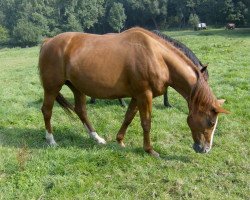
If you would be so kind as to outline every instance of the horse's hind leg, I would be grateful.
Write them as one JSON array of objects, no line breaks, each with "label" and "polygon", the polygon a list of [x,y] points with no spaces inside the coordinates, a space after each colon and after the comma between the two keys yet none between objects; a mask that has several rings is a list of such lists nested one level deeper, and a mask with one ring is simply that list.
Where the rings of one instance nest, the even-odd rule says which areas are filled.
[{"label": "horse's hind leg", "polygon": [[56,143],[53,136],[52,132],[51,121],[52,111],[54,103],[55,100],[57,95],[58,95],[59,89],[58,92],[52,93],[53,92],[44,91],[44,100],[43,105],[41,109],[43,114],[45,124],[46,132],[46,136],[45,136],[48,143],[53,146],[57,144]]},{"label": "horse's hind leg", "polygon": [[119,99],[120,104],[122,107],[126,107],[127,106],[124,100],[119,98],[118,101]]},{"label": "horse's hind leg", "polygon": [[89,134],[89,136],[95,140],[100,144],[106,144],[106,141],[98,135],[92,126],[87,116],[86,105],[86,95],[85,95],[76,89],[73,85],[69,84],[67,84],[70,88],[72,91],[74,95],[75,101],[75,111],[78,116],[87,130]]},{"label": "horse's hind leg", "polygon": [[95,104],[96,100],[95,98],[91,97],[90,102],[91,104]]},{"label": "horse's hind leg", "polygon": [[164,106],[168,107],[172,107],[170,103],[169,104],[168,95],[168,91],[167,88],[164,94]]},{"label": "horse's hind leg", "polygon": [[123,147],[125,147],[124,143],[123,142],[124,137],[126,133],[126,131],[129,125],[133,119],[136,114],[138,110],[136,103],[136,100],[132,98],[127,110],[125,117],[125,118],[121,127],[116,137],[117,142]]}]

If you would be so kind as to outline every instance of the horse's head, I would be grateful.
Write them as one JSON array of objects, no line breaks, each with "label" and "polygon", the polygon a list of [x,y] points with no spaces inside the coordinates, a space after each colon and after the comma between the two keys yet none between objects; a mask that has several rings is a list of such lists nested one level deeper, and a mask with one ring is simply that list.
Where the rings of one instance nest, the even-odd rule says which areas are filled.
[{"label": "horse's head", "polygon": [[225,100],[216,100],[216,101],[212,107],[206,112],[201,111],[193,112],[190,113],[187,119],[187,122],[192,132],[192,135],[194,142],[193,148],[196,152],[201,153],[205,153],[209,152],[212,146],[213,138],[215,130],[217,125],[218,119],[218,114],[221,113],[230,113],[221,107]]}]

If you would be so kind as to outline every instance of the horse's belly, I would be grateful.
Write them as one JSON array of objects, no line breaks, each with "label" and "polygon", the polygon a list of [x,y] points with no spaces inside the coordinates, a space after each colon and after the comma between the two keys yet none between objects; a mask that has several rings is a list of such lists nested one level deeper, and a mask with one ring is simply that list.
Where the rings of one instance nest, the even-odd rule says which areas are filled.
[{"label": "horse's belly", "polygon": [[69,81],[79,90],[85,94],[92,97],[99,98],[105,98],[109,99],[118,98],[129,96],[130,96],[127,86],[125,78],[122,75],[118,76],[113,76],[103,72],[102,74],[99,69],[99,74],[97,71],[87,70],[87,73],[84,73],[85,70],[82,71],[77,73],[71,74],[70,79]]}]

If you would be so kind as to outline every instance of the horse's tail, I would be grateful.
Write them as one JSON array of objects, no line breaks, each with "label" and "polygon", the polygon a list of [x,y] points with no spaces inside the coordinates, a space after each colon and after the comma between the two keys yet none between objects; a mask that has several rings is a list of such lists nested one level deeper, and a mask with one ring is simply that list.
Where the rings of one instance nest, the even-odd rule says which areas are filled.
[{"label": "horse's tail", "polygon": [[71,114],[73,113],[71,112],[75,112],[74,107],[69,101],[68,102],[60,92],[59,94],[56,98],[56,100],[59,104],[64,110],[66,113]]}]

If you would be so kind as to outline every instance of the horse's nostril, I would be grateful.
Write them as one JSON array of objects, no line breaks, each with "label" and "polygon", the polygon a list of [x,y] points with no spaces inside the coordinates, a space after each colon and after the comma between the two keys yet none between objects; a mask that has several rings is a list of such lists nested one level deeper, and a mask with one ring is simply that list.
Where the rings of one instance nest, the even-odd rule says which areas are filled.
[{"label": "horse's nostril", "polygon": [[203,149],[201,144],[195,143],[193,145],[193,149],[194,149],[196,153],[202,153],[202,151]]}]

